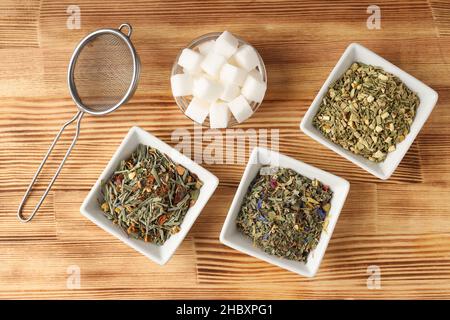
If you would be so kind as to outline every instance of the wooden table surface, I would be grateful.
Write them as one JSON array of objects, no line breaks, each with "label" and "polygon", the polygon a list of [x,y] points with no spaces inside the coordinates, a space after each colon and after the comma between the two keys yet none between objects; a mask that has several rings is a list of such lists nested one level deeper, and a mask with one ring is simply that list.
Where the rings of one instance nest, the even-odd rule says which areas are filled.
[{"label": "wooden table surface", "polygon": [[[140,298],[151,299],[196,298],[308,299],[313,298],[450,298],[450,2],[441,0],[376,1],[381,10],[381,30],[369,30],[366,25],[368,7],[373,1],[348,1],[332,3],[325,1],[220,1],[208,4],[188,1],[96,1],[2,0],[0,7],[0,298]],[[163,267],[156,265],[82,217],[79,211],[80,204],[131,126],[138,125],[173,146],[172,134],[175,129],[184,129],[193,134],[193,124],[180,113],[171,96],[169,84],[170,71],[177,52],[194,38],[205,33],[226,29],[242,36],[259,50],[268,69],[269,85],[264,103],[253,117],[237,128],[270,129],[279,130],[279,149],[283,153],[350,180],[351,190],[317,276],[310,280],[240,253],[218,243],[220,230],[243,171],[244,165],[209,164],[205,167],[219,177],[220,185],[173,258]],[[350,42],[358,42],[373,50],[435,89],[439,94],[438,104],[394,175],[387,181],[379,180],[310,139],[299,130],[299,122],[324,81],[344,50]],[[59,127],[77,111],[66,87],[66,71],[73,48],[84,35],[97,28],[116,27],[125,21],[134,26],[133,41],[143,63],[139,87],[131,102],[106,117],[84,116],[79,141],[41,210],[33,222],[21,225],[16,218],[16,209],[27,185]],[[37,189],[43,189],[75,130],[70,128],[45,169]],[[69,4],[77,4],[81,10],[81,29],[67,29]],[[379,266],[381,273],[381,288],[371,288],[368,266]],[[80,270],[80,289],[70,287],[71,271]]]}]

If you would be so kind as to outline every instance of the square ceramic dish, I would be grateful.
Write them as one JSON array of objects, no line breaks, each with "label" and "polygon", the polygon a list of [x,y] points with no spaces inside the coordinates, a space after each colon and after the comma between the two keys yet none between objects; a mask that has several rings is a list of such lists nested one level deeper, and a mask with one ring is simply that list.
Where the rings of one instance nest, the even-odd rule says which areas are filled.
[{"label": "square ceramic dish", "polygon": [[[198,216],[217,187],[219,182],[218,178],[202,167],[170,146],[139,127],[132,127],[124,139],[82,204],[80,210],[82,214],[103,229],[121,240],[131,247],[143,254],[155,262],[161,265],[165,264],[172,256],[187,234]],[[199,196],[195,204],[188,210],[182,223],[180,232],[172,236],[161,246],[130,238],[117,226],[112,223],[101,211],[98,200],[101,198],[101,182],[108,180],[118,166],[121,160],[127,159],[140,143],[142,144],[153,147],[169,156],[172,160],[186,168],[197,175],[204,184],[201,189]]]},{"label": "square ceramic dish", "polygon": [[[350,185],[348,181],[302,162],[270,150],[258,147],[253,150],[236,193],[233,200],[220,235],[220,241],[224,244],[234,249],[304,276],[313,277],[316,273],[319,267],[345,201],[349,190]],[[309,254],[307,263],[280,258],[269,254],[254,246],[251,239],[240,232],[237,228],[236,223],[236,219],[241,207],[243,199],[248,190],[250,184],[257,174],[261,167],[266,165],[283,167],[292,169],[302,175],[312,179],[316,178],[324,184],[329,186],[333,193],[329,215],[329,222],[326,228],[322,233],[317,247]]]},{"label": "square ceramic dish", "polygon": [[[300,127],[303,132],[315,140],[379,178],[384,180],[389,178],[396,169],[408,150],[429,116],[436,104],[439,95],[432,89],[420,81],[373,52],[359,44],[351,43],[347,48],[330,74],[301,121]],[[351,66],[353,62],[359,62],[380,67],[386,71],[400,78],[410,89],[418,94],[420,101],[415,118],[411,126],[410,132],[402,142],[396,145],[396,150],[388,154],[384,162],[378,163],[373,162],[359,155],[357,155],[328,140],[321,132],[314,127],[312,122],[330,85],[341,77],[346,70]]]}]

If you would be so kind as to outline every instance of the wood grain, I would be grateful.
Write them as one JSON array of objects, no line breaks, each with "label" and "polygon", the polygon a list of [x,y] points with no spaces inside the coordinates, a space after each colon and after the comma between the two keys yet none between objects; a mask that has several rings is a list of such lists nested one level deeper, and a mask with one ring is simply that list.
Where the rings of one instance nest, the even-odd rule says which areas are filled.
[{"label": "wood grain", "polygon": [[[76,0],[81,10],[81,29],[67,30],[67,8],[73,1],[32,0],[8,1],[0,3],[0,233],[0,298],[111,299],[115,298],[184,299],[323,299],[450,298],[450,204],[450,59],[449,55],[450,9],[448,2],[439,0],[378,1],[382,18],[380,31],[366,28],[367,8],[372,1],[226,1],[103,1]],[[236,128],[242,130],[228,133],[231,138],[241,137],[245,129],[266,130],[269,136],[278,135],[280,152],[348,179],[351,183],[351,189],[317,276],[313,279],[306,279],[223,246],[217,238],[243,172],[253,140],[246,138],[244,156],[235,164],[211,163],[204,166],[220,178],[220,185],[174,256],[165,267],[158,266],[90,222],[78,213],[81,203],[131,126],[138,125],[173,146],[177,146],[176,128],[194,135],[196,128],[178,109],[171,96],[169,82],[170,70],[177,52],[192,39],[204,33],[226,29],[240,35],[257,47],[265,62],[269,77],[269,86],[263,105],[252,118]],[[307,137],[299,129],[299,123],[324,81],[346,47],[353,42],[360,42],[438,91],[439,103],[391,179],[380,181]],[[85,116],[79,141],[35,220],[29,224],[20,224],[16,219],[16,210],[27,185],[59,127],[77,111],[66,87],[67,66],[73,48],[86,33],[101,27],[116,27],[124,21],[134,26],[132,39],[143,63],[138,91],[129,103],[106,117]],[[75,130],[69,127],[45,168],[27,209],[35,202],[49,180]],[[372,265],[381,267],[381,289],[372,290],[367,287],[367,268]],[[68,268],[75,265],[81,270],[81,289],[68,289]],[[203,129],[203,139],[210,139],[208,131]],[[209,141],[202,141],[203,152]]]},{"label": "wood grain", "polygon": [[21,47],[21,48],[32,47],[39,47],[39,17],[41,0],[3,0],[0,4],[0,48]]},{"label": "wood grain", "polygon": [[431,4],[432,14],[434,19],[436,23],[436,26],[441,36],[450,36],[450,5],[447,1],[435,0],[431,0]]}]

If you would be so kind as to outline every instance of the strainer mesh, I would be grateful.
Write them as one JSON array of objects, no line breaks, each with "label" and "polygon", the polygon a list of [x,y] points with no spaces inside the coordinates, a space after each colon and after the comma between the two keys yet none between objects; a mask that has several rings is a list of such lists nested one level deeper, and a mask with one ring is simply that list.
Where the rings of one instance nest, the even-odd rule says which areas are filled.
[{"label": "strainer mesh", "polygon": [[101,112],[113,108],[126,94],[133,79],[133,59],[129,48],[123,39],[118,36],[113,34],[106,33],[98,35],[92,39],[81,49],[74,66],[73,77],[75,88],[73,88],[86,109],[96,112]]}]

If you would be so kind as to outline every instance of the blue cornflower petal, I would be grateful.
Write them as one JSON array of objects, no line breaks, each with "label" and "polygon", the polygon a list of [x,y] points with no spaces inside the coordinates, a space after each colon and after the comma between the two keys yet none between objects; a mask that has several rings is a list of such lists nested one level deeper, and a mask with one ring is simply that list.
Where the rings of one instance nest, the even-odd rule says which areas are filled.
[{"label": "blue cornflower petal", "polygon": [[259,216],[258,214],[257,220],[260,221],[267,222],[268,221],[265,216],[264,216],[260,214]]},{"label": "blue cornflower petal", "polygon": [[317,210],[317,212],[323,221],[324,218],[325,220],[326,214],[326,213],[320,206]]},{"label": "blue cornflower petal", "polygon": [[262,206],[262,199],[259,199],[257,205],[257,209],[260,210]]}]

